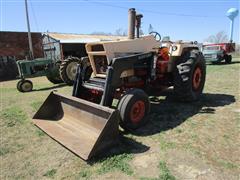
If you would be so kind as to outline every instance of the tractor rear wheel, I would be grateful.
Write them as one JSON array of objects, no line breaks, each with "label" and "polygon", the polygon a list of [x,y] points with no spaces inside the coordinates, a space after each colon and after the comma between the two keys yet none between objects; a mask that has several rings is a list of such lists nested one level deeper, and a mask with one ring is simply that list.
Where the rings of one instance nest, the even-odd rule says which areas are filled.
[{"label": "tractor rear wheel", "polygon": [[62,83],[63,81],[60,76],[54,76],[47,74],[49,75],[46,75],[47,78],[51,83],[56,84]]},{"label": "tractor rear wheel", "polygon": [[230,55],[225,55],[225,62],[226,64],[230,64],[232,61],[232,56]]},{"label": "tractor rear wheel", "polygon": [[67,59],[63,60],[63,61],[60,66],[60,75],[62,80],[68,85],[73,85],[77,71],[77,64],[80,63],[80,59],[76,57],[68,57]]},{"label": "tractor rear wheel", "polygon": [[55,67],[51,68],[47,74],[46,77],[48,80],[54,84],[64,83],[63,82],[63,80],[61,78],[59,69],[60,67],[60,63],[56,63]]},{"label": "tractor rear wheel", "polygon": [[177,99],[181,101],[193,101],[198,100],[200,96],[202,93],[204,87],[206,74],[206,66],[204,58],[202,54],[202,53],[197,50],[192,50],[183,57],[183,59],[182,63],[178,64],[174,72],[174,92],[176,96]]},{"label": "tractor rear wheel", "polygon": [[119,102],[117,107],[120,113],[121,120],[120,121],[120,125],[123,129],[128,130],[134,130],[140,127],[146,123],[147,122],[146,115],[149,113],[150,109],[150,103],[148,97],[148,96],[143,90],[137,89],[131,89],[124,95],[122,97]]},{"label": "tractor rear wheel", "polygon": [[28,92],[32,91],[33,87],[33,85],[31,81],[29,80],[21,80],[17,83],[17,87],[18,91],[23,92]]}]

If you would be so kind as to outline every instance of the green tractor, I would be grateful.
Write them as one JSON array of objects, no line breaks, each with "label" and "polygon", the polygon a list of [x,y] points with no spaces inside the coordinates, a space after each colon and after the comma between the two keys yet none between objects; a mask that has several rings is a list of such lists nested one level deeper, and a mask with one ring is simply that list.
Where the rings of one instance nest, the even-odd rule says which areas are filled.
[{"label": "green tractor", "polygon": [[21,92],[28,92],[32,91],[33,87],[33,83],[26,78],[31,78],[35,77],[46,76],[47,79],[54,84],[62,83],[66,83],[68,85],[73,85],[74,80],[77,70],[77,65],[80,61],[81,57],[86,55],[85,43],[61,43],[60,41],[50,37],[47,35],[43,35],[43,44],[44,58],[39,58],[27,60],[21,60],[17,61],[17,65],[20,79],[21,79],[17,84],[17,89]]},{"label": "green tractor", "polygon": [[55,84],[63,82],[60,76],[58,68],[59,65],[56,63],[51,59],[37,58],[39,59],[29,60],[21,60],[17,61],[18,70],[19,72],[19,76],[21,79],[17,84],[17,89],[21,92],[27,92],[32,91],[33,87],[33,83],[29,80],[25,79],[27,78],[31,78],[35,77],[46,76],[49,81]]},{"label": "green tractor", "polygon": [[33,87],[33,83],[29,80],[25,78],[31,78],[35,77],[46,76],[47,79],[54,84],[63,83],[63,82],[67,84],[68,85],[72,85],[74,81],[74,78],[76,74],[77,63],[81,60],[80,59],[76,57],[68,57],[68,58],[62,61],[56,61],[52,59],[44,58],[39,58],[31,60],[21,60],[17,61],[18,70],[19,72],[19,76],[21,80],[17,83],[17,89],[21,92],[28,92],[32,91]]}]

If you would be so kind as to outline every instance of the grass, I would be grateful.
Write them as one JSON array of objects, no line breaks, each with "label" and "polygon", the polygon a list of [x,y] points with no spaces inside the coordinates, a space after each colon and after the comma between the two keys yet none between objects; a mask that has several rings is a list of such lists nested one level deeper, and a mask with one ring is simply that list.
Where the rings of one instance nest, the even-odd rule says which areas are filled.
[{"label": "grass", "polygon": [[26,121],[27,117],[26,113],[19,107],[15,106],[13,106],[13,107],[5,109],[5,111],[1,113],[1,116],[5,121],[7,127],[12,127],[19,124],[23,124]]},{"label": "grass", "polygon": [[166,162],[162,161],[160,161],[158,166],[159,172],[159,176],[157,178],[141,177],[140,180],[174,180],[176,179],[171,173],[166,164]]},{"label": "grass", "polygon": [[176,143],[168,141],[166,139],[165,140],[163,136],[159,136],[158,141],[159,139],[160,145],[160,149],[164,151],[167,151],[165,150],[176,148]]},{"label": "grass", "polygon": [[172,175],[165,162],[161,161],[159,164],[159,168],[160,172],[159,179],[162,180],[175,180],[175,177]]},{"label": "grass", "polygon": [[35,112],[36,111],[39,109],[43,102],[41,101],[35,101],[31,103],[31,106]]},{"label": "grass", "polygon": [[37,136],[41,137],[46,135],[45,134],[42,130],[37,129],[36,132]]},{"label": "grass", "polygon": [[237,169],[238,167],[239,166],[231,162],[220,159],[215,160],[223,167],[227,169]]},{"label": "grass", "polygon": [[[165,96],[157,97],[155,102],[151,106],[150,122],[144,127],[138,130],[136,134],[124,134],[126,140],[111,150],[117,153],[97,161],[90,165],[47,136],[46,134],[32,124],[31,119],[52,90],[53,85],[43,77],[31,79],[34,85],[35,91],[28,93],[19,93],[16,89],[17,80],[13,81],[0,82],[0,97],[1,101],[0,122],[0,132],[1,136],[0,151],[0,167],[1,165],[0,179],[44,179],[48,178],[57,179],[140,179],[145,180],[168,179],[194,179],[194,173],[200,173],[205,170],[211,169],[211,176],[217,179],[238,179],[239,171],[239,144],[236,139],[239,135],[239,117],[240,97],[239,90],[240,84],[239,79],[240,59],[234,59],[236,63],[225,65],[207,65],[207,78],[203,97],[197,102],[186,104],[173,101]],[[70,95],[72,90],[70,86],[59,87],[55,86],[59,93]],[[200,178],[205,179],[210,179],[207,173]]]},{"label": "grass", "polygon": [[4,156],[6,154],[10,152],[8,148],[2,147],[0,150],[0,156]]},{"label": "grass", "polygon": [[52,170],[48,170],[43,176],[44,176],[48,177],[53,178],[54,176],[57,172],[57,170],[55,169],[50,169]]},{"label": "grass", "polygon": [[131,154],[127,154],[123,153],[125,154],[115,155],[115,156],[104,159],[101,163],[100,169],[98,171],[99,174],[103,174],[108,172],[112,172],[118,170],[116,171],[120,171],[128,175],[132,175],[133,173],[133,171],[130,165],[129,166],[129,162],[133,157],[133,155]]},{"label": "grass", "polygon": [[79,178],[82,178],[89,179],[91,175],[91,171],[86,169],[82,170],[79,174]]}]

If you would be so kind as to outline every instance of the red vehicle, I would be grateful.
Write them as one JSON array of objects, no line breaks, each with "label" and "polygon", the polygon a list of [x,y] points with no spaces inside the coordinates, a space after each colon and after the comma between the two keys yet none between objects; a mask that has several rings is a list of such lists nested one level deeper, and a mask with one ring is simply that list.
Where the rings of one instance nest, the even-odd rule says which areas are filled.
[{"label": "red vehicle", "polygon": [[203,54],[207,62],[217,63],[223,61],[224,59],[227,64],[231,63],[232,59],[231,53],[235,51],[235,43],[219,43],[215,44],[211,44],[203,45]]}]

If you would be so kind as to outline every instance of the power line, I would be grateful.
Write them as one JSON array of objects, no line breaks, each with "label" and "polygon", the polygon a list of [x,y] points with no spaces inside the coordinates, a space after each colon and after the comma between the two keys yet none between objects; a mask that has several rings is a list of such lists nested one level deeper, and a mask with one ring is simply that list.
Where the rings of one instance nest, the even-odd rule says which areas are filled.
[{"label": "power line", "polygon": [[[141,3],[185,3],[183,2],[190,3],[223,3],[225,4],[235,2],[237,1],[231,0],[226,1],[224,0],[216,0],[212,1],[206,0],[197,0],[191,1],[193,0],[170,0],[172,1],[166,0],[142,0]],[[83,2],[86,0],[35,0],[34,2],[40,3],[44,2],[42,3],[48,2],[52,2],[56,3],[61,2],[66,3],[64,2],[70,3],[68,2],[73,3]],[[133,3],[139,3],[139,1],[137,0],[130,0],[132,1],[126,0],[117,0],[119,1],[113,0],[94,0],[94,2],[115,2],[122,3],[120,2]],[[22,2],[22,0],[9,0],[6,2]]]},{"label": "power line", "polygon": [[[222,18],[226,16],[207,16],[199,15],[187,14],[179,13],[163,12],[150,10],[142,9],[137,9],[143,12],[157,14],[163,15],[176,16],[190,17],[203,18]],[[100,4],[99,5],[112,7],[121,9],[125,9],[126,10],[130,8],[128,7],[120,6],[107,3],[96,1],[83,0],[90,3]]]},{"label": "power line", "polygon": [[39,32],[39,28],[37,19],[35,13],[32,2],[30,1],[32,0],[29,0],[30,4],[29,2],[33,16],[36,27],[38,32]]}]

